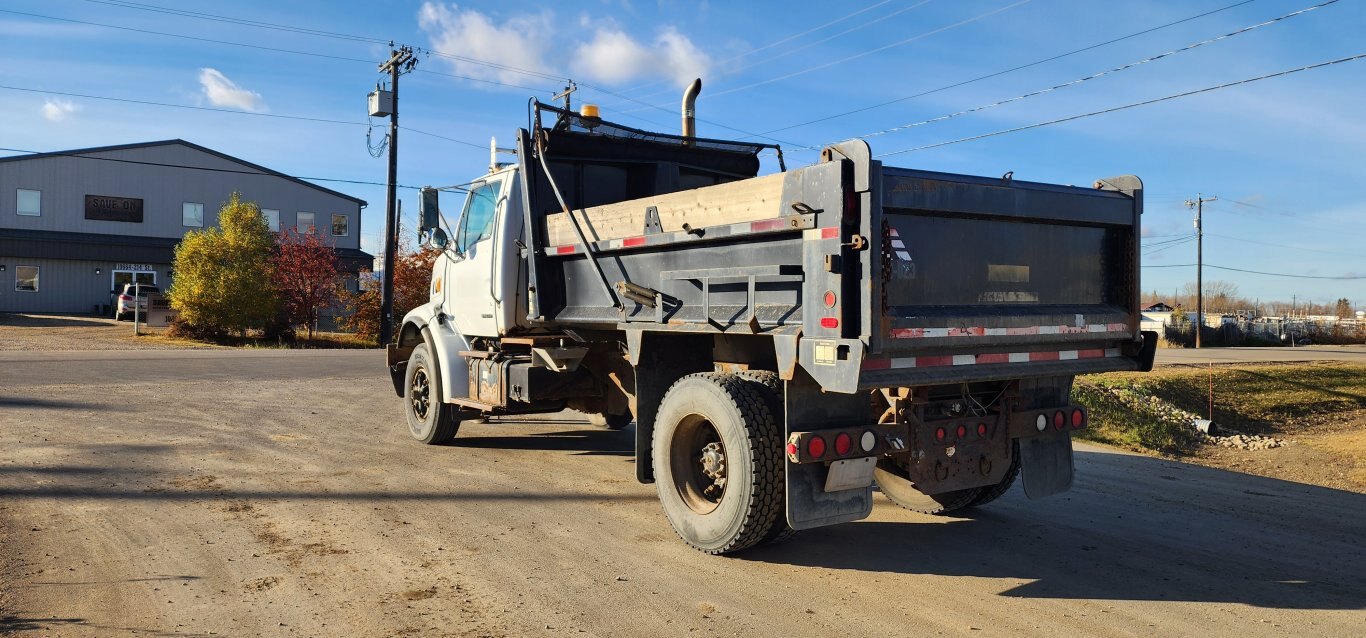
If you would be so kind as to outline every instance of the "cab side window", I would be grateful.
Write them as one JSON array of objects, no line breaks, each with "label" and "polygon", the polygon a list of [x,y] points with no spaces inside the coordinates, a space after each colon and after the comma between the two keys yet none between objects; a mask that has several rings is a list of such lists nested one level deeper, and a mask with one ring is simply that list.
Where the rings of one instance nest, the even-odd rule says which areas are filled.
[{"label": "cab side window", "polygon": [[491,236],[500,186],[500,182],[487,182],[474,187],[467,198],[461,221],[457,246],[461,252],[467,252],[470,247]]}]

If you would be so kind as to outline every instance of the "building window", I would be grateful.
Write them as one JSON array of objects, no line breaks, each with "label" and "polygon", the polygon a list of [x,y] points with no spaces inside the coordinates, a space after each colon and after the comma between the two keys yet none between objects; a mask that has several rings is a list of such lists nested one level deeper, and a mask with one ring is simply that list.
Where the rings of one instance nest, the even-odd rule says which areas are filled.
[{"label": "building window", "polygon": [[280,228],[279,219],[279,210],[271,209],[261,209],[264,218],[271,232],[279,232]]},{"label": "building window", "polygon": [[204,227],[203,203],[188,203],[183,203],[182,214],[183,226],[190,227]]},{"label": "building window", "polygon": [[314,234],[315,230],[315,217],[314,213],[308,212],[298,212],[296,222],[296,232],[302,234]]},{"label": "building window", "polygon": [[17,206],[16,211],[18,215],[25,216],[39,216],[41,213],[41,191],[35,190],[17,189]]},{"label": "building window", "polygon": [[15,290],[23,292],[39,292],[39,267],[35,266],[17,265],[15,272]]},{"label": "building window", "polygon": [[347,236],[349,233],[348,217],[343,214],[332,214],[332,236]]}]

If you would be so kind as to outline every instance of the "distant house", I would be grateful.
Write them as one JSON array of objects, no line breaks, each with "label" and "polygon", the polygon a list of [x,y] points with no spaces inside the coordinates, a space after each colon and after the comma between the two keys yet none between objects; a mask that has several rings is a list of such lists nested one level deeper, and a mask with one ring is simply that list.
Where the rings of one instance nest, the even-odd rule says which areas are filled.
[{"label": "distant house", "polygon": [[1143,308],[1143,312],[1163,312],[1170,313],[1175,309],[1171,306],[1159,301],[1147,306]]}]

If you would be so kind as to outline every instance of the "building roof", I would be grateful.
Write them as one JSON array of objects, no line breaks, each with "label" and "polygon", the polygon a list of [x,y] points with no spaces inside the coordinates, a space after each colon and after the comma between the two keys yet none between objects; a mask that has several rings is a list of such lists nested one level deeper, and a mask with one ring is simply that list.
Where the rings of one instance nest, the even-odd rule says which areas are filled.
[{"label": "building roof", "polygon": [[180,139],[165,140],[86,148],[63,151],[0,157],[0,163],[54,157],[83,157],[88,153],[116,151],[170,145],[180,145],[230,161],[266,174],[297,183],[322,192],[358,203],[363,207],[369,205],[366,201],[268,168],[230,155]]}]

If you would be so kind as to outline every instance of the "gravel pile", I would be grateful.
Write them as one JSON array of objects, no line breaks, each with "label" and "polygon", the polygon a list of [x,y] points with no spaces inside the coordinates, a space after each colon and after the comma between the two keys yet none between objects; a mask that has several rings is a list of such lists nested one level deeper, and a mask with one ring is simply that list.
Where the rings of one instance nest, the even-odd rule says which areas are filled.
[{"label": "gravel pile", "polygon": [[[1091,386],[1129,408],[1154,417],[1165,423],[1193,429],[1195,420],[1203,417],[1194,413],[1180,409],[1159,397],[1148,393],[1138,386]],[[1286,440],[1268,436],[1243,434],[1221,426],[1216,426],[1216,434],[1199,433],[1200,437],[1208,444],[1229,448],[1247,450],[1264,450],[1282,447],[1287,444]]]}]

